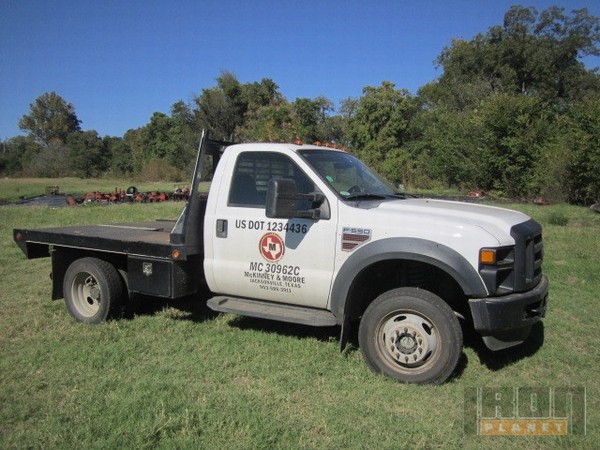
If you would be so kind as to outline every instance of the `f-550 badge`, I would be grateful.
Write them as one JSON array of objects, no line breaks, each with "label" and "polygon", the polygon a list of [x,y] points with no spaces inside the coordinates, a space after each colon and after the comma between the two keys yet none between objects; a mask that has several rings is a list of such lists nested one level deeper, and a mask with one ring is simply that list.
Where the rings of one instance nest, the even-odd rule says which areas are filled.
[{"label": "f-550 badge", "polygon": [[344,227],[342,232],[341,247],[343,251],[353,251],[357,247],[366,242],[370,240],[371,236],[371,230],[369,229],[356,228],[348,227]]}]

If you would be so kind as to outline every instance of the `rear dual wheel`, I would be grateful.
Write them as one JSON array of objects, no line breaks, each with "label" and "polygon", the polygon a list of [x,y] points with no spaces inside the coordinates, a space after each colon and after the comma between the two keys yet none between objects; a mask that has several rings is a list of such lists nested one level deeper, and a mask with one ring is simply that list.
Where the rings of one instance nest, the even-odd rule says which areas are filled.
[{"label": "rear dual wheel", "polygon": [[125,292],[123,280],[114,266],[106,261],[97,258],[85,257],[74,261],[66,271],[63,283],[63,289],[67,308],[69,312],[77,321],[86,323],[95,324],[103,322],[109,317],[116,314],[120,310]]},{"label": "rear dual wheel", "polygon": [[421,384],[425,383],[440,384],[447,380],[455,370],[462,350],[463,341],[461,328],[456,316],[450,307],[438,296],[428,291],[414,288],[399,288],[387,292],[376,298],[368,307],[362,317],[359,330],[359,343],[363,357],[368,365],[373,371],[383,373],[402,382]]}]

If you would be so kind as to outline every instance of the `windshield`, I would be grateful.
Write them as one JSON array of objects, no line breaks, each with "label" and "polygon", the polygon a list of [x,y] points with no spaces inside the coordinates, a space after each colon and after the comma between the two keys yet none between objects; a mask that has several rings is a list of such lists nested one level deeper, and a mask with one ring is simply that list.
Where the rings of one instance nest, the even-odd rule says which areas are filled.
[{"label": "windshield", "polygon": [[391,184],[375,173],[359,159],[347,153],[337,151],[321,150],[303,150],[299,152],[307,161],[333,188],[341,196],[347,199],[375,197],[384,197],[395,195],[396,191]]}]

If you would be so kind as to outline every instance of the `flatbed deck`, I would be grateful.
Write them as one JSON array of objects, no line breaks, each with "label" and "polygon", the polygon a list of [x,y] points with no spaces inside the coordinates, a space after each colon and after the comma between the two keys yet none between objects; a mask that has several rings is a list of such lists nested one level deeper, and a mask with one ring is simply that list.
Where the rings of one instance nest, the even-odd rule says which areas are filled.
[{"label": "flatbed deck", "polygon": [[171,220],[157,220],[131,223],[105,224],[37,229],[14,229],[15,236],[20,233],[23,238],[16,240],[29,258],[48,256],[47,250],[49,245],[125,254],[133,256],[139,255],[170,259],[173,251],[177,249],[185,255],[185,245],[171,243],[171,232],[177,221]]}]

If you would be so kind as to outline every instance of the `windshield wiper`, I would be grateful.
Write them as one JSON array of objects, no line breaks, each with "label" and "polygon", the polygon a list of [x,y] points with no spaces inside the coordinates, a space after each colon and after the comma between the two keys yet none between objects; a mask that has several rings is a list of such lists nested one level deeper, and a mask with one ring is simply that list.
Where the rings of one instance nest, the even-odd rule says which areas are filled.
[{"label": "windshield wiper", "polygon": [[383,199],[387,198],[387,195],[383,194],[375,193],[354,193],[344,198],[347,200],[359,200],[378,199]]},{"label": "windshield wiper", "polygon": [[398,192],[396,193],[387,195],[387,197],[400,199],[415,198],[415,196],[414,195],[402,192]]}]

